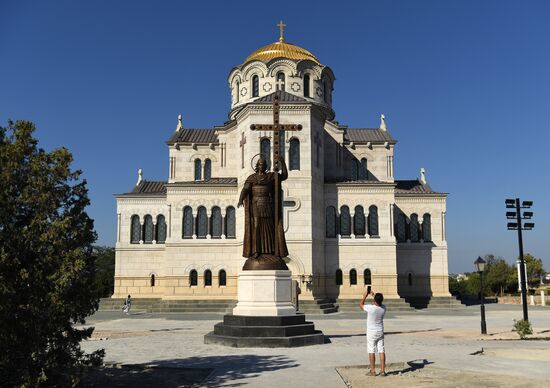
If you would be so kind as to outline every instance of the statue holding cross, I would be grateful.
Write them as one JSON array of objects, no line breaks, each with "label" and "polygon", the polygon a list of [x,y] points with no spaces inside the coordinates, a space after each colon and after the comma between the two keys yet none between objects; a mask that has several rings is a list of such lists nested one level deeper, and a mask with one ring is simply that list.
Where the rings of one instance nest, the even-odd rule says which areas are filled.
[{"label": "statue holding cross", "polygon": [[281,182],[287,179],[288,175],[286,165],[283,158],[279,154],[280,131],[299,131],[303,127],[298,124],[279,124],[280,98],[280,91],[275,93],[273,101],[273,124],[252,124],[250,130],[273,131],[273,151],[274,157],[273,172],[268,172],[267,159],[268,155],[262,155],[258,160],[255,167],[255,173],[247,178],[239,198],[238,207],[245,205],[245,229],[243,247],[243,256],[247,258],[242,270],[288,270],[283,258],[289,255],[284,234],[282,211],[282,197]]}]

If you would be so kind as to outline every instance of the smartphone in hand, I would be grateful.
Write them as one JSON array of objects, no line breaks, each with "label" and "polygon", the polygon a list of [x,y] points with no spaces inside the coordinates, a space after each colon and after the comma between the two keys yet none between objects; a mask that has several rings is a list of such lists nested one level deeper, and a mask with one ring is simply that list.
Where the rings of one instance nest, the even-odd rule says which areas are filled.
[{"label": "smartphone in hand", "polygon": [[371,292],[371,288],[370,284],[367,288],[367,293],[370,294]]}]

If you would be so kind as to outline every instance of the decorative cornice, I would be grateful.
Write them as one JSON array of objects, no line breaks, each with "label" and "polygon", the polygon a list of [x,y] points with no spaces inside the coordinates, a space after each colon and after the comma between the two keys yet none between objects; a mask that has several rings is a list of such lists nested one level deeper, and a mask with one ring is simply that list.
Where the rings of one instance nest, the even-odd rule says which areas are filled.
[{"label": "decorative cornice", "polygon": [[125,194],[121,195],[116,195],[115,197],[117,200],[117,204],[121,205],[140,204],[144,204],[149,205],[153,204],[160,205],[166,204],[166,195],[162,196],[156,195],[140,195]]}]

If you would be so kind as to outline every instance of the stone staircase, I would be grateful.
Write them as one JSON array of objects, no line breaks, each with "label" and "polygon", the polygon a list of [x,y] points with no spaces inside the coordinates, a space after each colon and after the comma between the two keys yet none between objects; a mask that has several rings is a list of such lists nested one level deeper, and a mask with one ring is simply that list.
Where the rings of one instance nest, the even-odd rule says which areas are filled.
[{"label": "stone staircase", "polygon": [[[406,302],[404,298],[397,299],[384,299],[383,303],[387,308],[388,311],[393,312],[407,312],[414,311],[414,309],[411,305]],[[340,312],[361,312],[359,305],[359,299],[337,299],[338,307]],[[372,303],[372,298],[368,298],[366,303]]]},{"label": "stone staircase", "polygon": [[[231,313],[236,304],[237,300],[219,300],[215,299],[209,300],[163,300],[159,298],[136,298],[132,300],[132,311],[142,311],[150,313]],[[105,298],[100,301],[99,311],[121,311],[124,302],[124,298]]]},{"label": "stone staircase", "polygon": [[[134,298],[132,302],[132,311],[152,313],[220,313],[231,314],[237,302],[236,300],[163,300],[159,298]],[[460,309],[465,307],[460,301],[453,297],[407,297],[396,299],[385,299],[384,303],[390,312],[410,312],[418,309],[439,310]],[[359,299],[339,299],[324,298],[311,300],[299,300],[299,312],[305,314],[329,314],[339,312],[359,312]],[[100,302],[99,311],[121,311],[125,298],[102,298]]]},{"label": "stone staircase", "polygon": [[454,297],[406,297],[405,299],[408,304],[415,309],[443,310],[456,309],[460,309],[465,307],[461,302]]},{"label": "stone staircase", "polygon": [[327,314],[334,313],[338,311],[338,306],[335,299],[325,298],[324,299],[304,300],[299,300],[299,312],[306,314]]}]

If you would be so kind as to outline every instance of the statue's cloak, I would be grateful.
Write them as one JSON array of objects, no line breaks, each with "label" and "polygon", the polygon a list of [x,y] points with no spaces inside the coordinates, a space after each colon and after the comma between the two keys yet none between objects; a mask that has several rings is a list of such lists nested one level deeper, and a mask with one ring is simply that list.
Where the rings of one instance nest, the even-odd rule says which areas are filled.
[{"label": "statue's cloak", "polygon": [[[288,251],[284,234],[283,222],[282,201],[283,195],[281,187],[281,180],[279,175],[277,187],[275,187],[276,181],[275,176],[276,172],[267,172],[265,175],[253,174],[249,176],[245,182],[246,195],[243,201],[245,212],[245,229],[243,245],[243,257],[250,258],[254,258],[262,255],[271,254],[279,258],[283,258],[288,256]],[[252,202],[252,187],[256,185],[266,185],[270,187],[270,191],[273,198],[275,197],[275,190],[279,191],[279,204],[274,204],[273,209],[278,212],[278,224],[268,229],[274,229],[274,232],[269,232],[275,236],[267,236],[266,228],[254,228],[254,218]],[[266,245],[274,247],[268,252],[262,252],[258,245],[264,246]],[[266,239],[262,244],[258,243],[258,239]],[[276,221],[274,212],[272,222]]]}]

